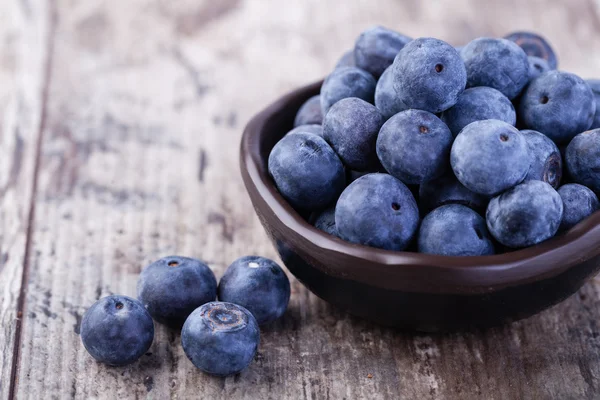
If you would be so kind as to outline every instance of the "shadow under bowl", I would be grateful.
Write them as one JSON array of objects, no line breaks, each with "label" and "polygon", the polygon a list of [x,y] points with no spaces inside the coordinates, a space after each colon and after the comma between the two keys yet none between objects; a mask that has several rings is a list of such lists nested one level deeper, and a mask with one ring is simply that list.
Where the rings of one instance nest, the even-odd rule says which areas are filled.
[{"label": "shadow under bowl", "polygon": [[501,324],[533,315],[562,301],[575,292],[600,269],[600,211],[594,214],[567,232],[536,246],[498,255],[470,257],[450,257],[407,252],[394,252],[349,243],[314,228],[282,198],[268,173],[267,162],[271,149],[292,126],[296,112],[305,100],[319,92],[321,82],[294,91],[280,99],[255,116],[246,127],[242,138],[240,160],[242,177],[257,215],[289,271],[314,294],[328,302],[354,315],[368,319],[380,324],[427,332],[460,330]]}]

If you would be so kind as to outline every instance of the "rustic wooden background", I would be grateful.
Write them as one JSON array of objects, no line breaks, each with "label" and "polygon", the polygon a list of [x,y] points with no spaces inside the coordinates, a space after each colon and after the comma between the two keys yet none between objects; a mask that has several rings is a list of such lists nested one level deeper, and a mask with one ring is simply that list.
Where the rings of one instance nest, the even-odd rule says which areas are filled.
[{"label": "rustic wooden background", "polygon": [[140,362],[126,368],[109,368],[94,362],[82,347],[78,334],[82,312],[98,298],[115,292],[134,296],[138,272],[148,262],[172,253],[206,259],[219,277],[230,262],[246,253],[277,257],[254,215],[238,172],[238,145],[243,126],[253,114],[285,92],[323,77],[360,31],[373,24],[383,24],[413,36],[437,36],[459,46],[478,35],[501,35],[518,28],[541,30],[556,46],[563,68],[587,77],[600,77],[600,0],[477,1],[473,0],[336,1],[218,0],[1,0],[0,15],[0,399],[132,398],[289,399],[559,399],[600,398],[600,280],[591,281],[575,296],[541,315],[496,330],[448,335],[418,335],[384,329],[346,315],[315,297],[293,279],[290,309],[281,321],[263,331],[261,348],[255,362],[243,374],[225,379],[211,378],[195,370],[182,351],[178,334],[158,325],[153,346]]}]

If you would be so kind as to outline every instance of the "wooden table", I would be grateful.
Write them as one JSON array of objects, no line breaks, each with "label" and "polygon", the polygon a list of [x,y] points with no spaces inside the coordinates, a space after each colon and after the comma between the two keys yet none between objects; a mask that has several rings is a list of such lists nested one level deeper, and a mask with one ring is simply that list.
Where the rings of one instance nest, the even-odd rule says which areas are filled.
[{"label": "wooden table", "polygon": [[385,329],[348,316],[321,301],[292,279],[292,298],[286,317],[262,332],[262,345],[254,363],[243,374],[225,379],[211,378],[195,370],[182,351],[178,334],[158,324],[153,348],[139,362],[124,368],[109,368],[94,362],[81,345],[78,334],[82,313],[98,298],[114,293],[134,295],[138,273],[148,262],[172,253],[206,259],[219,277],[234,258],[251,253],[277,258],[252,210],[238,171],[238,146],[243,126],[254,113],[287,91],[323,77],[361,30],[375,23],[389,26],[412,36],[439,36],[458,46],[479,35],[502,35],[513,29],[526,28],[544,31],[560,55],[562,67],[586,77],[600,76],[600,4],[597,0],[475,1],[374,1],[178,0],[2,0],[0,8],[0,399],[132,398],[285,399],[543,399],[600,398],[600,280],[594,280],[561,305],[525,321],[489,331],[446,335],[420,335]]}]

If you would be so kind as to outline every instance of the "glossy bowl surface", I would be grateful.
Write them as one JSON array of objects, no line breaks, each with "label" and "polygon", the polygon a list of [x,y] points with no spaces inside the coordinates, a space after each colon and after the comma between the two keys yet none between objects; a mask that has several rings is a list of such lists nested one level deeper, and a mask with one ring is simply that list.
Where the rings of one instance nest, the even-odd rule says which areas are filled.
[{"label": "glossy bowl surface", "polygon": [[575,292],[600,269],[600,212],[596,213],[564,234],[533,247],[498,255],[471,257],[453,257],[404,252],[394,252],[348,243],[314,228],[281,197],[268,173],[267,165],[268,156],[273,146],[292,126],[296,112],[305,100],[318,93],[321,82],[294,91],[283,97],[255,116],[245,128],[241,145],[240,162],[243,179],[257,215],[288,269],[310,290],[322,299],[353,314],[385,325],[425,331],[453,330],[500,324],[530,316],[560,302]]}]

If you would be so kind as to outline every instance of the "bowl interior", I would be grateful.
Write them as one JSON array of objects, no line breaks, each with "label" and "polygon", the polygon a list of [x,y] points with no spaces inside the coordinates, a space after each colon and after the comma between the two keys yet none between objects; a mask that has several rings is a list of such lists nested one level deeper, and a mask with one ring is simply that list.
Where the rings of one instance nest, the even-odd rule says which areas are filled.
[{"label": "bowl interior", "polygon": [[383,287],[404,290],[446,292],[467,291],[481,293],[555,276],[600,254],[600,211],[594,214],[567,232],[538,245],[506,253],[489,256],[455,257],[432,255],[409,252],[395,252],[349,243],[320,231],[312,226],[282,198],[269,175],[267,165],[269,153],[278,140],[292,127],[294,116],[305,100],[319,92],[321,81],[297,90],[281,98],[253,118],[245,129],[241,146],[241,165],[243,178],[255,208],[264,225],[286,238],[287,245],[309,257],[322,258],[316,264],[325,265],[327,274]]}]

